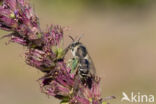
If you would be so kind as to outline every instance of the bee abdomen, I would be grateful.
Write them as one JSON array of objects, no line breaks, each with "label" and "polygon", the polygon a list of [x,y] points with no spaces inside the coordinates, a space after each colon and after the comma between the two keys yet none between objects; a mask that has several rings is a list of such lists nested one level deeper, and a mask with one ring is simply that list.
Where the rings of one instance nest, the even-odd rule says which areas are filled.
[{"label": "bee abdomen", "polygon": [[79,65],[80,63],[79,68],[79,74],[83,77],[87,77],[89,73],[89,65],[90,65],[88,60],[86,59],[80,59],[79,63],[80,61]]},{"label": "bee abdomen", "polygon": [[80,68],[79,70],[81,74],[88,74],[89,72],[89,70],[87,69],[82,69]]},{"label": "bee abdomen", "polygon": [[80,59],[79,61],[81,69],[82,68],[89,69],[89,65],[90,65],[89,61],[86,59]]}]

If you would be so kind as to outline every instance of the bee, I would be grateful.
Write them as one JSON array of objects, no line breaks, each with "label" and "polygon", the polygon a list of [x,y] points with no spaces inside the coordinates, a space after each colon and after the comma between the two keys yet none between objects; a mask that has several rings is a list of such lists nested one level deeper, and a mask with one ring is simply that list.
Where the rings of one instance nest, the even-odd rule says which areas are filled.
[{"label": "bee", "polygon": [[[65,50],[67,54],[68,50],[70,50],[73,56],[73,60],[75,60],[72,62],[77,62],[77,64],[75,66],[77,67],[73,67],[75,68],[71,70],[76,70],[76,74],[75,79],[80,79],[80,80],[82,83],[90,88],[91,88],[92,84],[92,80],[94,80],[96,73],[95,67],[93,62],[89,54],[87,48],[80,42],[81,36],[76,42],[73,37],[69,36],[72,40],[72,43],[70,44],[69,45],[66,49],[67,50]],[[75,61],[76,60],[78,61]]]}]

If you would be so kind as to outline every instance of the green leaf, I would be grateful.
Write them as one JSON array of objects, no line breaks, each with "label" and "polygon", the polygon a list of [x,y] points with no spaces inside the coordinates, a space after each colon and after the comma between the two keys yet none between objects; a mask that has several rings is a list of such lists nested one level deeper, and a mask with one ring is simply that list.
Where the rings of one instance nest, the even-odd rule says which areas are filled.
[{"label": "green leaf", "polygon": [[39,32],[37,35],[38,38],[41,38],[42,36],[41,32],[40,34]]},{"label": "green leaf", "polygon": [[60,104],[69,104],[69,97],[67,96],[65,97],[64,97],[62,101],[61,100]]},{"label": "green leaf", "polygon": [[36,46],[36,44],[32,44],[31,47],[31,48],[35,48]]},{"label": "green leaf", "polygon": [[0,0],[0,7],[3,3],[3,0]]},{"label": "green leaf", "polygon": [[90,100],[88,101],[92,103],[93,99],[92,101],[92,98],[87,99]]},{"label": "green leaf", "polygon": [[57,53],[57,59],[59,59],[63,58],[64,54],[64,50],[62,48],[58,48],[57,51],[58,55]]},{"label": "green leaf", "polygon": [[14,19],[15,18],[15,14],[13,13],[11,13],[10,16],[10,18]]},{"label": "green leaf", "polygon": [[57,51],[58,53],[57,48],[56,46],[52,46],[52,48],[51,48],[53,52],[57,55],[58,54]]},{"label": "green leaf", "polygon": [[69,102],[62,102],[59,104],[69,104]]},{"label": "green leaf", "polygon": [[107,102],[102,102],[102,104],[107,104]]}]

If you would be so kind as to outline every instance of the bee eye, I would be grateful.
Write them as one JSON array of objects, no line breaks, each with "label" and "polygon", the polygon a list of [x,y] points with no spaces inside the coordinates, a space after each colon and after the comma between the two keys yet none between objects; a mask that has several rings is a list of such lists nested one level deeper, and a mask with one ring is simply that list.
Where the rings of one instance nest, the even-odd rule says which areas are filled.
[{"label": "bee eye", "polygon": [[72,48],[76,45],[72,44]]}]

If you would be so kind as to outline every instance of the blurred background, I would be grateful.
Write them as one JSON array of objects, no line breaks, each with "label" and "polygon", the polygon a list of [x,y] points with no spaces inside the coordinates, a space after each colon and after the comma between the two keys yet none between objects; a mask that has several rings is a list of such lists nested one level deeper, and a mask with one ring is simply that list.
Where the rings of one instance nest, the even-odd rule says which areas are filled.
[{"label": "blurred background", "polygon": [[[156,28],[156,9],[155,0],[31,0],[32,6],[34,7],[37,14],[39,16],[42,29],[46,29],[47,25],[54,24],[58,24],[68,28],[69,31],[65,31],[65,38],[64,47],[72,41],[68,37],[68,35],[72,35],[74,37],[84,34],[83,38],[81,40],[87,47],[96,67],[98,75],[102,78],[101,84],[102,96],[104,97],[113,95],[117,97],[117,99],[108,101],[112,104],[121,104],[122,91],[125,91],[129,96],[132,91],[137,94],[139,92],[143,95],[149,95],[151,94],[156,96]],[[58,100],[47,96],[41,93],[40,90],[39,85],[36,80],[43,75],[42,73],[35,69],[25,64],[24,59],[25,61],[24,54],[25,48],[19,45],[12,43],[8,45],[4,44],[8,41],[8,39],[4,39],[0,41],[0,103],[5,104],[58,104]],[[0,36],[7,34],[6,32],[0,30]],[[125,102],[122,104],[130,104]]]}]

